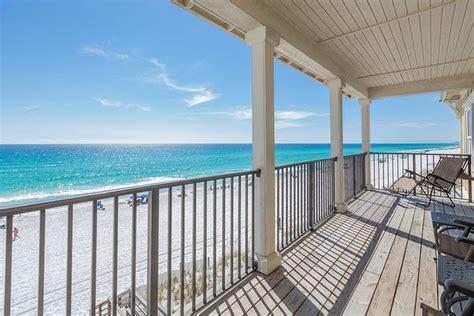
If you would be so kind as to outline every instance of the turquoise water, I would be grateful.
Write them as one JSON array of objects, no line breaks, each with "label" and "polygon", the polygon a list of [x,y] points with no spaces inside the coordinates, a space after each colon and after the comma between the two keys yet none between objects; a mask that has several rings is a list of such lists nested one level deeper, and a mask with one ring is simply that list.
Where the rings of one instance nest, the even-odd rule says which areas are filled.
[{"label": "turquoise water", "polygon": [[[169,145],[0,145],[0,206],[12,205],[89,193],[135,184],[145,184],[199,176],[247,170],[251,169],[251,144],[171,144]],[[329,157],[330,153],[329,144],[277,144],[276,149],[276,165]],[[372,151],[408,151],[457,147],[456,143],[444,144],[372,144]],[[361,152],[361,144],[346,144],[344,148],[345,155]]]}]

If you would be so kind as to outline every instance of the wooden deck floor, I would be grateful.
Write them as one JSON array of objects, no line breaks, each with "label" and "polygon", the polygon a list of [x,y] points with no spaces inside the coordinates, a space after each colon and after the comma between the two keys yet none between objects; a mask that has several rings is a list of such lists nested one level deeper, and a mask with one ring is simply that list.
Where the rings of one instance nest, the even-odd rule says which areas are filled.
[{"label": "wooden deck floor", "polygon": [[386,192],[376,191],[368,191],[349,205],[349,212],[345,214],[335,214],[315,231],[308,234],[282,254],[283,266],[266,277],[258,273],[253,274],[232,289],[226,294],[200,311],[201,314],[254,314],[265,315],[269,314],[326,315],[421,315],[420,303],[423,302],[433,307],[438,307],[438,298],[440,291],[436,283],[436,271],[434,243],[430,211],[453,213],[461,215],[474,216],[474,207],[464,202],[459,202],[454,209],[437,202],[426,209],[421,204],[425,200],[416,198],[402,199]]}]

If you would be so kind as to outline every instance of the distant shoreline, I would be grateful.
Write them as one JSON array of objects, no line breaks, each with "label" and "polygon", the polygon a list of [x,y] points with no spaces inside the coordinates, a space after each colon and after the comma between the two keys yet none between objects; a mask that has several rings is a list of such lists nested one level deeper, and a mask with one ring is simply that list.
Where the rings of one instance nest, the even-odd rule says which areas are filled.
[{"label": "distant shoreline", "polygon": [[[128,145],[134,146],[147,145],[201,145],[252,145],[252,142],[244,143],[239,142],[233,143],[230,142],[226,143],[199,143],[194,143],[0,143],[0,147],[3,146],[63,146],[102,145],[108,145],[112,146],[121,145],[127,146]],[[383,142],[381,143],[371,143],[371,145],[427,145],[434,144],[432,145],[443,144],[458,144],[459,147],[458,142],[436,143],[438,142],[412,142],[408,143],[398,142],[389,142],[387,143]],[[328,145],[331,143],[314,143],[306,142],[308,143],[286,142],[276,142],[275,145]],[[344,143],[344,145],[361,145],[361,143]]]},{"label": "distant shoreline", "polygon": [[[211,144],[121,145],[112,144],[104,145],[92,145],[88,144],[74,145],[0,145],[0,184],[0,207],[10,206],[93,193],[136,185],[161,183],[180,179],[247,170],[251,169],[251,144]],[[276,165],[326,158],[330,156],[330,145],[326,143],[304,144],[286,144],[280,143],[275,146]],[[375,152],[421,152],[429,150],[449,150],[460,147],[455,143],[373,143],[371,150]],[[361,152],[361,144],[344,144],[345,155]]]}]

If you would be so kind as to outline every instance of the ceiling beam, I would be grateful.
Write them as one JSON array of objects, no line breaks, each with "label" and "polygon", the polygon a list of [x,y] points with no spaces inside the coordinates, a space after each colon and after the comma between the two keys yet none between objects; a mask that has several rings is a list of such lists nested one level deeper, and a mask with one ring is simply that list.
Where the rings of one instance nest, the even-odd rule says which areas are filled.
[{"label": "ceiling beam", "polygon": [[260,23],[276,31],[280,36],[284,40],[334,75],[331,79],[338,78],[342,79],[346,84],[350,86],[364,97],[368,97],[368,88],[366,84],[346,72],[329,56],[321,48],[317,46],[313,40],[296,29],[284,18],[272,8],[262,1],[256,0],[230,0],[233,4]]},{"label": "ceiling beam", "polygon": [[369,88],[369,99],[378,99],[383,98],[417,94],[435,92],[440,92],[448,90],[457,89],[474,88],[474,73],[445,77],[435,79],[411,82],[407,83],[383,86]]},{"label": "ceiling beam", "polygon": [[447,62],[435,64],[431,64],[426,66],[411,68],[392,71],[381,73],[365,75],[356,78],[360,79],[367,79],[375,77],[404,72],[417,70],[426,69],[433,67],[448,65],[451,65],[455,63],[463,62],[467,61],[468,62],[474,61],[474,58],[465,58],[467,59],[463,59],[455,60]]},{"label": "ceiling beam", "polygon": [[430,7],[430,8],[422,10],[394,18],[381,23],[371,25],[360,29],[339,35],[319,41],[318,44],[322,44],[331,41],[341,38],[367,30],[397,21],[413,16],[418,15],[424,12],[429,12],[438,8],[450,5],[456,2],[457,1],[453,0],[450,2],[442,3],[442,4]]}]

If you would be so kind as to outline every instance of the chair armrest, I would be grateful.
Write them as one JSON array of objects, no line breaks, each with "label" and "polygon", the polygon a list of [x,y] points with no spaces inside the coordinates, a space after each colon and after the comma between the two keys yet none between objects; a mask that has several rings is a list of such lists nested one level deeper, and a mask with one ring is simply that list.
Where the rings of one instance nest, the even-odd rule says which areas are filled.
[{"label": "chair armrest", "polygon": [[474,238],[471,238],[463,236],[459,236],[455,238],[456,243],[457,242],[461,242],[466,243],[472,245],[474,245]]},{"label": "chair armrest", "polygon": [[463,231],[463,236],[467,236],[470,232],[470,229],[466,234],[465,231],[466,229],[462,227],[446,225],[441,225],[440,228],[437,229],[436,234],[438,235],[444,232],[451,230]]},{"label": "chair armrest", "polygon": [[418,176],[422,178],[426,178],[425,177],[418,173],[414,171],[407,169],[405,169],[405,173],[408,173],[412,175]]},{"label": "chair armrest", "polygon": [[473,221],[465,219],[461,219],[457,218],[453,220],[453,222],[470,228],[474,228],[474,219]]},{"label": "chair armrest", "polygon": [[474,285],[461,281],[453,279],[449,278],[451,279],[447,279],[444,283],[444,286],[448,289],[453,290],[457,292],[468,296],[474,298]]}]

